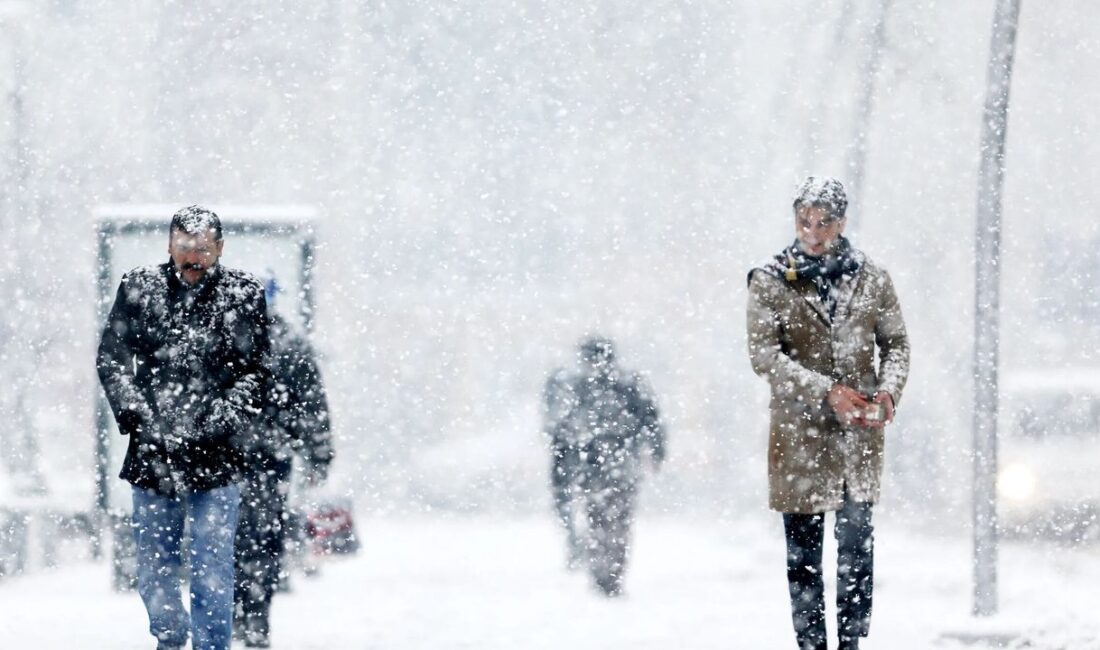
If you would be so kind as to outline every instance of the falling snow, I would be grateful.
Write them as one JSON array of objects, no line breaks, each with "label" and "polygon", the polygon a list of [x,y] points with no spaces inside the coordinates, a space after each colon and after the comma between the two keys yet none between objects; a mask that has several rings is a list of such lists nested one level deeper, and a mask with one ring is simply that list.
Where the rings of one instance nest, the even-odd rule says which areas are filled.
[{"label": "falling snow", "polygon": [[[301,513],[329,506],[353,516],[359,552],[321,558],[317,574],[291,570],[292,591],[274,598],[273,648],[544,648],[793,647],[779,515],[768,509],[768,391],[745,355],[746,272],[793,241],[792,192],[809,175],[838,178],[848,189],[848,239],[890,274],[910,334],[911,364],[905,398],[885,436],[881,501],[877,506],[875,615],[867,648],[1099,648],[1100,486],[1100,287],[1099,80],[1100,8],[1087,3],[1025,4],[1020,16],[1011,86],[1000,232],[977,231],[981,139],[994,2],[931,2],[754,0],[556,3],[492,0],[478,3],[256,2],[121,3],[102,0],[5,1],[0,7],[0,455],[0,646],[150,648],[146,617],[135,593],[113,591],[115,547],[125,546],[128,485],[117,478],[125,449],[96,378],[96,348],[121,279],[147,277],[168,259],[168,220],[184,205],[213,206],[227,225],[222,263],[281,286],[279,309],[315,348],[328,395],[334,461],[322,486],[294,475],[289,499]],[[643,373],[661,410],[666,459],[641,487],[623,598],[607,601],[567,568],[564,534],[555,524],[542,403],[545,379],[572,358],[577,340],[591,331],[612,337],[625,364]],[[1000,614],[973,617],[971,554],[975,339],[975,312],[992,307],[999,313],[998,476]],[[1000,304],[975,304],[976,237],[1000,237]],[[854,331],[837,345],[858,353],[869,332]],[[800,374],[792,391],[826,388]]]}]

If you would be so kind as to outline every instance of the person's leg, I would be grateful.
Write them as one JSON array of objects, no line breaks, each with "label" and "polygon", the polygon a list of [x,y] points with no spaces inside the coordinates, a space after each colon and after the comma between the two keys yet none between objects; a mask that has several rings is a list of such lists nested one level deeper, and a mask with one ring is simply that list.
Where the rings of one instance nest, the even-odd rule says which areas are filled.
[{"label": "person's leg", "polygon": [[591,577],[595,585],[604,593],[608,593],[612,562],[610,545],[611,529],[609,506],[612,496],[610,487],[599,482],[590,480],[586,485],[584,490],[587,539],[585,544],[586,562]]},{"label": "person's leg", "polygon": [[239,511],[240,487],[235,484],[210,490],[189,493],[191,537],[191,602],[193,650],[229,650],[232,628],[234,579],[234,540]]},{"label": "person's leg", "polygon": [[792,613],[792,619],[799,650],[823,650],[827,647],[825,617],[824,586],[822,576],[822,549],[824,534],[824,514],[799,514],[783,513],[787,553],[787,575]]},{"label": "person's leg", "polygon": [[247,647],[266,647],[269,643],[271,602],[278,586],[285,536],[286,493],[290,482],[265,474],[254,483],[253,499],[249,507],[253,509],[255,521],[249,552],[250,583],[243,608],[244,614],[244,639]]},{"label": "person's leg", "polygon": [[633,485],[625,484],[617,488],[613,488],[605,505],[606,528],[604,532],[607,554],[606,578],[602,588],[609,597],[621,594],[629,552],[635,490]]},{"label": "person's leg", "polygon": [[555,509],[560,523],[566,532],[567,538],[567,544],[573,540],[574,532],[571,497],[569,484],[559,476],[552,485],[552,495],[554,499]]},{"label": "person's leg", "polygon": [[289,512],[288,497],[290,486],[289,475],[287,477],[273,480],[268,507],[270,525],[267,536],[265,537],[270,558],[269,569],[265,576],[265,606],[263,610],[264,629],[270,631],[270,607],[275,594],[279,591],[280,579],[284,571],[284,561],[287,544]]},{"label": "person's leg", "polygon": [[185,508],[179,499],[162,496],[151,490],[134,487],[132,491],[133,508],[132,523],[136,545],[138,590],[148,614],[150,632],[163,647],[183,647],[187,642],[190,624],[190,618],[183,605],[181,594],[180,573],[181,562],[180,547],[183,533]]},{"label": "person's leg", "polygon": [[551,468],[551,489],[558,518],[566,533],[567,555],[567,568],[574,569],[579,567],[583,558],[583,548],[578,537],[575,515],[577,493],[575,464],[568,449],[556,449]]},{"label": "person's leg", "polygon": [[257,541],[262,524],[262,513],[260,507],[258,477],[248,476],[241,482],[241,493],[238,522],[235,536],[234,632],[234,636],[243,639],[247,619],[252,613],[252,606],[255,601],[255,594],[258,590],[257,577],[261,570],[264,559],[262,551]]},{"label": "person's leg", "polygon": [[835,534],[838,546],[837,593],[838,635],[845,650],[856,648],[860,637],[868,636],[872,607],[873,577],[873,542],[872,503],[856,502],[846,499],[844,505],[836,514]]},{"label": "person's leg", "polygon": [[607,596],[617,596],[621,594],[629,543],[629,531],[635,492],[632,485],[624,484],[603,477],[599,480],[590,481],[585,487],[588,541],[586,550],[589,571],[595,585]]}]

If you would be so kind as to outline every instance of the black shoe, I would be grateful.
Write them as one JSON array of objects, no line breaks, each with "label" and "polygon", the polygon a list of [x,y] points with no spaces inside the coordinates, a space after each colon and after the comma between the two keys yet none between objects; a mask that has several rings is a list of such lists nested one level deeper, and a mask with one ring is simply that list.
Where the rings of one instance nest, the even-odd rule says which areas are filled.
[{"label": "black shoe", "polygon": [[846,637],[841,637],[839,640],[838,650],[859,650],[859,637],[854,637],[850,638]]}]

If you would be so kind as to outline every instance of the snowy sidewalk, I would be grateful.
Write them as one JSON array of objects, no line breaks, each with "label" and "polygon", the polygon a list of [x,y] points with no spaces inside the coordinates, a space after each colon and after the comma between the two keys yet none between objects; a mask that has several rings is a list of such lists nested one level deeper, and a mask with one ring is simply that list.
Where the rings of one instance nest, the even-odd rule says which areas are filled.
[{"label": "snowy sidewalk", "polygon": [[[648,517],[639,522],[626,597],[610,602],[591,591],[583,574],[565,572],[561,537],[550,519],[440,518],[432,519],[359,521],[363,547],[358,557],[329,560],[315,580],[294,575],[294,592],[277,596],[273,612],[273,647],[282,650],[432,650],[439,649],[562,650],[793,649],[783,571],[782,534],[778,519],[729,524]],[[912,650],[994,647],[1081,650],[1100,650],[1100,549],[1004,546],[1001,561],[1001,615],[990,620],[970,619],[969,541],[920,537],[885,522],[877,530],[875,614],[867,649]],[[86,563],[0,582],[0,648],[143,650],[155,646],[145,630],[145,616],[137,595],[110,592],[107,565]],[[998,635],[1017,639],[1006,645],[970,644],[948,638]],[[836,558],[830,543],[825,556]],[[827,560],[826,575],[836,570]]]}]

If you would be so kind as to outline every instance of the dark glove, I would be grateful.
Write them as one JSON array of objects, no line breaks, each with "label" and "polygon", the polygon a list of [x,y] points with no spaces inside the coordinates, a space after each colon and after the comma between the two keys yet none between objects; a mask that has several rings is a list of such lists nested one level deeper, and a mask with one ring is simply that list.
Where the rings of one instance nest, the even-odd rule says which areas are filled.
[{"label": "dark glove", "polygon": [[240,411],[226,400],[218,398],[212,401],[207,416],[201,424],[197,432],[200,438],[215,440],[227,438],[235,434],[243,432],[248,423]]}]

